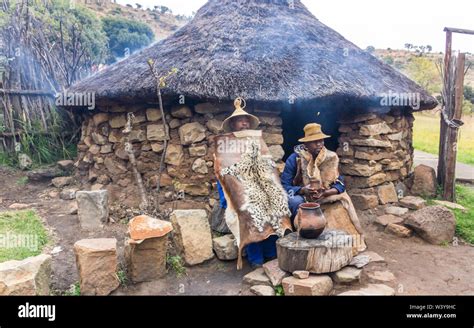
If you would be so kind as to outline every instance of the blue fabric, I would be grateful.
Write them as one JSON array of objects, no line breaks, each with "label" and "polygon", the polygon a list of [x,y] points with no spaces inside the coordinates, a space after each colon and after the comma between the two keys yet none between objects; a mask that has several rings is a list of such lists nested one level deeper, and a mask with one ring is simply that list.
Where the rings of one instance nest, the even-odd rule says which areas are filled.
[{"label": "blue fabric", "polygon": [[305,200],[302,195],[297,195],[295,196],[290,196],[289,199],[289,208],[291,212],[291,216],[290,218],[292,223],[293,223],[295,218],[300,204],[304,203],[305,201]]},{"label": "blue fabric", "polygon": [[265,259],[275,258],[277,255],[276,246],[276,242],[279,236],[273,235],[261,242],[249,244],[246,248],[247,255],[247,259],[250,264],[258,264],[260,265],[264,263]]},{"label": "blue fabric", "polygon": [[[298,194],[302,187],[293,185],[293,181],[297,173],[297,159],[299,155],[295,153],[290,155],[285,164],[285,168],[281,176],[281,182],[284,188],[290,196]],[[343,176],[339,176],[335,183],[334,183],[329,187],[337,189],[340,194],[346,191],[346,189],[343,180]]]},{"label": "blue fabric", "polygon": [[296,195],[300,192],[301,188],[301,186],[295,186],[293,185],[293,181],[297,173],[297,162],[296,160],[298,156],[296,153],[292,153],[294,154],[290,155],[285,164],[285,167],[283,172],[281,176],[281,182],[283,186],[286,191],[290,196],[295,195]]},{"label": "blue fabric", "polygon": [[[293,185],[293,181],[296,176],[297,172],[297,159],[299,155],[295,153],[290,155],[285,164],[285,168],[281,176],[281,182],[284,188],[287,192],[289,196],[289,208],[291,212],[291,222],[293,223],[299,207],[299,205],[305,202],[304,197],[298,194],[302,187]],[[331,188],[335,188],[338,192],[340,194],[346,191],[342,174],[331,186]]]},{"label": "blue fabric", "polygon": [[338,190],[339,194],[340,194],[346,191],[346,189],[344,183],[344,178],[341,174],[336,181],[332,186],[332,188],[334,188]]},{"label": "blue fabric", "polygon": [[219,195],[219,203],[221,208],[225,209],[227,208],[227,204],[223,190],[221,185],[219,181],[217,181],[217,187]]},{"label": "blue fabric", "polygon": [[[252,264],[260,264],[260,265],[264,263],[265,258],[272,258],[276,257],[276,241],[278,238],[278,236],[270,236],[269,238],[261,242],[250,244],[246,247],[247,257],[248,261]],[[219,195],[219,203],[221,208],[225,209],[227,208],[227,204],[223,190],[221,184],[217,180],[217,187]]]}]

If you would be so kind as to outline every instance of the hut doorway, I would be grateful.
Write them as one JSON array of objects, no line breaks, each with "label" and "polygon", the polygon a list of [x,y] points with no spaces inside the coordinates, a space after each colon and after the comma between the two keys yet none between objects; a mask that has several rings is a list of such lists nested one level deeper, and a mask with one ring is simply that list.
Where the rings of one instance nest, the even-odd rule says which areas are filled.
[{"label": "hut doorway", "polygon": [[326,139],[325,144],[329,150],[336,151],[338,147],[338,139],[340,134],[338,130],[339,128],[338,120],[340,119],[339,112],[340,107],[334,104],[333,105],[313,102],[311,104],[299,105],[294,105],[288,110],[282,112],[284,142],[283,147],[285,154],[284,161],[293,153],[293,147],[299,144],[298,140],[304,136],[304,128],[306,124],[313,123],[317,123],[322,125],[322,129],[324,133],[331,136],[331,138]]}]

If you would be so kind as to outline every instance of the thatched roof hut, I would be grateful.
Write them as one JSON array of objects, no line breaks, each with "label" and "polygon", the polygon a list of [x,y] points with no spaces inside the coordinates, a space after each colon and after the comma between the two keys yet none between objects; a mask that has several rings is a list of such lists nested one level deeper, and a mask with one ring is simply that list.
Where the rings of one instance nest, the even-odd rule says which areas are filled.
[{"label": "thatched roof hut", "polygon": [[[327,140],[327,147],[338,152],[343,173],[359,208],[367,208],[397,200],[397,191],[413,170],[412,111],[436,107],[437,101],[414,82],[345,39],[339,34],[317,20],[300,1],[272,0],[211,0],[197,12],[193,20],[166,39],[105,69],[73,86],[68,93],[95,93],[96,111],[75,111],[85,116],[77,163],[80,178],[95,189],[108,188],[112,199],[130,203],[136,194],[130,164],[124,149],[122,129],[126,122],[125,112],[134,112],[136,120],[130,139],[133,143],[139,171],[150,188],[157,184],[157,173],[166,134],[161,115],[157,109],[156,84],[146,61],[155,60],[159,75],[165,76],[175,67],[179,72],[169,79],[163,92],[170,145],[165,158],[166,168],[161,180],[168,203],[179,190],[188,195],[184,207],[191,208],[212,206],[217,195],[213,168],[213,141],[223,120],[232,109],[231,103],[237,96],[247,99],[247,109],[261,119],[263,136],[280,168],[301,135],[305,124],[316,121],[323,124],[324,131],[333,137]],[[405,100],[418,100],[414,104]]]},{"label": "thatched roof hut", "polygon": [[224,0],[211,0],[197,12],[193,20],[171,36],[79,83],[72,88],[72,92],[96,92],[97,103],[114,101],[125,102],[148,101],[156,96],[156,85],[147,65],[147,59],[157,60],[159,75],[166,75],[173,67],[179,70],[177,76],[170,81],[163,93],[168,96],[180,95],[196,98],[222,101],[243,97],[249,101],[268,102],[287,102],[291,97],[296,101],[314,100],[319,98],[343,96],[358,99],[375,101],[390,91],[396,93],[419,93],[421,97],[421,109],[433,108],[437,101],[418,85],[386,64],[354,45],[339,34],[316,19],[300,1],[272,0],[250,0],[246,1]]}]

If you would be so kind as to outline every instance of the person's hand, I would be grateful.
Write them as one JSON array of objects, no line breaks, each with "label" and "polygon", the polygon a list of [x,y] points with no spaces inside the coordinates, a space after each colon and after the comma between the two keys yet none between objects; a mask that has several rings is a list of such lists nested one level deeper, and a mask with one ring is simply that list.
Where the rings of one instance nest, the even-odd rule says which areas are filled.
[{"label": "person's hand", "polygon": [[338,194],[338,190],[334,188],[330,188],[332,189],[326,189],[324,190],[321,198],[331,197],[330,196],[336,195]]},{"label": "person's hand", "polygon": [[312,188],[311,187],[309,184],[301,188],[300,193],[301,194],[305,196],[309,197],[313,196],[311,195],[317,192],[317,190]]},{"label": "person's hand", "polygon": [[316,190],[311,196],[313,200],[318,200],[327,196],[325,196],[326,190],[324,189],[318,189],[320,190]]}]

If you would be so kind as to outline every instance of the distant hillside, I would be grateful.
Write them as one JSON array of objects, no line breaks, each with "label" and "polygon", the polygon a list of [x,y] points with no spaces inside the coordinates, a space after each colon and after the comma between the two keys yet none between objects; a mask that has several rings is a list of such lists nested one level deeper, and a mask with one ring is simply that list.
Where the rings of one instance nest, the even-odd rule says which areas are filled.
[{"label": "distant hillside", "polygon": [[[433,64],[429,69],[435,68],[436,72],[437,81],[433,81],[433,83],[441,83],[441,79],[436,68],[435,64],[444,61],[444,53],[424,53],[420,58],[420,54],[414,51],[400,50],[390,50],[376,49],[373,53],[373,55],[385,62],[416,81],[419,82],[416,75],[417,72],[414,71],[414,66],[419,65],[419,63],[423,63],[423,59],[420,62],[419,58],[427,59]],[[474,54],[466,54],[466,61],[471,64],[471,68],[468,71],[465,77],[465,84],[474,87]],[[426,70],[426,67],[420,67],[420,70]],[[422,71],[417,73],[423,73]]]},{"label": "distant hillside", "polygon": [[[155,35],[155,41],[165,38],[184,25],[192,18],[190,17],[186,17],[169,13],[162,13],[158,10],[143,9],[139,9],[127,6],[124,6],[103,0],[102,1],[92,0],[82,0],[81,3],[93,11],[99,17],[112,16],[124,18],[145,23],[152,29]],[[140,1],[129,1],[134,4]]]}]

